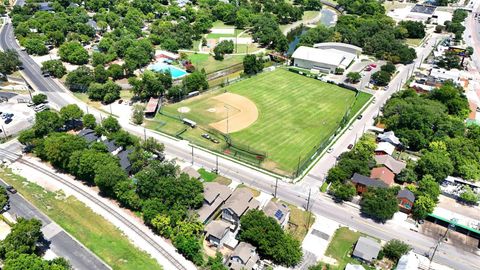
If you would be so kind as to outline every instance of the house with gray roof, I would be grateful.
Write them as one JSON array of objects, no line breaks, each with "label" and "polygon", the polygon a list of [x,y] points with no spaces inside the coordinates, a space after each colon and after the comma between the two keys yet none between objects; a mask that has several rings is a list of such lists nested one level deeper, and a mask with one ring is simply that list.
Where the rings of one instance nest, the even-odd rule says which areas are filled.
[{"label": "house with gray roof", "polygon": [[243,270],[243,269],[247,270],[256,269],[258,264],[260,260],[259,256],[256,252],[256,248],[249,243],[241,242],[237,246],[232,253],[228,262],[228,266],[230,270]]},{"label": "house with gray roof", "polygon": [[98,141],[98,140],[100,137],[96,134],[94,130],[86,128],[86,129],[81,130],[77,135],[84,138],[89,144],[93,142]]},{"label": "house with gray roof", "polygon": [[132,149],[128,149],[118,153],[117,157],[119,158],[120,167],[128,174],[130,174],[131,170],[131,163],[128,156],[130,156],[128,155],[134,151]]},{"label": "house with gray roof", "polygon": [[230,227],[234,225],[229,223],[222,220],[214,220],[205,226],[205,238],[210,244],[210,245],[221,248],[227,238],[226,236],[230,231]]},{"label": "house with gray roof", "polygon": [[402,144],[397,136],[396,137],[393,131],[389,131],[378,135],[377,138],[380,142],[387,142],[392,144],[393,145],[398,146]]},{"label": "house with gray roof", "polygon": [[415,201],[415,197],[414,193],[407,189],[403,189],[398,192],[397,197],[398,202],[400,211],[404,212],[405,213],[410,213],[413,207]]},{"label": "house with gray roof", "polygon": [[275,219],[280,225],[283,229],[285,229],[288,223],[290,215],[290,209],[285,204],[277,202],[271,201],[270,200],[264,208],[263,211],[266,215]]},{"label": "house with gray roof", "polygon": [[382,181],[381,180],[373,179],[369,177],[356,173],[351,177],[351,182],[355,185],[357,192],[357,193],[361,194],[365,192],[366,192],[369,187],[373,187],[388,188],[388,185]]},{"label": "house with gray roof", "polygon": [[103,144],[107,147],[107,151],[113,155],[117,155],[122,149],[123,148],[118,146],[113,142],[115,141],[111,140],[104,138],[102,141]]},{"label": "house with gray roof", "polygon": [[377,259],[379,253],[381,249],[382,248],[380,243],[371,238],[367,237],[361,236],[358,240],[355,246],[355,248],[352,255],[353,256],[365,262],[370,263]]},{"label": "house with gray roof", "polygon": [[398,160],[388,155],[376,155],[375,158],[376,163],[380,165],[383,165],[392,171],[393,173],[398,174],[406,167],[406,163]]},{"label": "house with gray roof", "polygon": [[379,142],[375,150],[375,154],[378,155],[391,155],[393,154],[395,150],[395,146],[392,144],[388,142]]},{"label": "house with gray roof", "polygon": [[259,207],[259,203],[254,197],[251,191],[247,188],[237,188],[227,200],[222,208],[222,219],[236,225],[238,225],[241,217],[249,210],[253,209],[257,209]]},{"label": "house with gray roof", "polygon": [[228,187],[224,185],[220,184],[216,182],[206,182],[203,184],[204,188],[204,200],[203,204],[201,208],[197,210],[198,218],[204,224],[208,222],[214,215],[217,211],[225,202],[229,198],[233,191]]}]

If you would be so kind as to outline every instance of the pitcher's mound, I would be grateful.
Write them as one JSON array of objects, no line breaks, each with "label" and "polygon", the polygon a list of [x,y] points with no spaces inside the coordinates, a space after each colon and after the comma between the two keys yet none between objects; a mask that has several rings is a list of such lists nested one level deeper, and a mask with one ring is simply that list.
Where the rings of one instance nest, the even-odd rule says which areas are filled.
[{"label": "pitcher's mound", "polygon": [[[237,94],[229,93],[225,93],[212,98],[224,104],[228,107],[230,107],[229,111],[228,124],[228,133],[239,131],[246,128],[255,122],[258,118],[258,110],[254,102],[247,98],[243,96]],[[227,120],[226,118],[222,120],[209,125],[223,133],[227,133]]]},{"label": "pitcher's mound", "polygon": [[186,113],[190,112],[190,108],[188,107],[181,107],[176,110],[181,113]]}]

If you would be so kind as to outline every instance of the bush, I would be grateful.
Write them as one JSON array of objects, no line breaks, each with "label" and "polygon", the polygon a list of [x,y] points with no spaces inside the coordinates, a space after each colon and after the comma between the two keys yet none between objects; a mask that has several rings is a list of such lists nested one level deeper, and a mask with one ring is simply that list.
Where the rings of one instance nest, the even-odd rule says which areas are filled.
[{"label": "bush", "polygon": [[139,125],[140,125],[143,123],[144,117],[144,106],[140,105],[135,105],[134,108],[132,115],[132,119],[134,124]]},{"label": "bush", "polygon": [[343,74],[345,70],[342,68],[336,68],[335,70],[335,74],[338,75],[342,75]]},{"label": "bush", "polygon": [[42,63],[42,69],[41,67],[42,72],[47,72],[51,75],[57,78],[60,78],[67,74],[67,71],[62,62],[63,61],[57,60],[49,60]]},{"label": "bush", "polygon": [[401,241],[395,239],[391,239],[393,240],[388,241],[383,248],[383,252],[386,257],[397,263],[400,258],[400,257],[407,253],[411,250],[411,247],[407,244]]},{"label": "bush", "polygon": [[44,94],[37,94],[32,97],[32,102],[36,105],[38,105],[46,102],[47,100],[47,96]]}]

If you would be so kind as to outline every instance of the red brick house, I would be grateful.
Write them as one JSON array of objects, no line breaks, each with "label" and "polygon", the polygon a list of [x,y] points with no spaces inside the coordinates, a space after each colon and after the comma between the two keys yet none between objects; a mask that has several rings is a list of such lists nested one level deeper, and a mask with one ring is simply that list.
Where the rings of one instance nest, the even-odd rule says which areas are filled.
[{"label": "red brick house", "polygon": [[388,186],[382,181],[374,179],[371,178],[357,173],[356,173],[352,176],[351,181],[354,185],[356,188],[358,194],[362,194],[367,191],[368,187],[374,187],[387,188]]},{"label": "red brick house", "polygon": [[371,171],[370,178],[380,180],[385,183],[388,187],[391,187],[392,186],[394,182],[395,174],[390,170],[386,167],[382,167],[373,168]]},{"label": "red brick house", "polygon": [[415,200],[415,196],[410,190],[406,189],[401,189],[397,195],[397,198],[400,210],[401,211],[408,214],[409,213],[410,213],[413,207]]}]

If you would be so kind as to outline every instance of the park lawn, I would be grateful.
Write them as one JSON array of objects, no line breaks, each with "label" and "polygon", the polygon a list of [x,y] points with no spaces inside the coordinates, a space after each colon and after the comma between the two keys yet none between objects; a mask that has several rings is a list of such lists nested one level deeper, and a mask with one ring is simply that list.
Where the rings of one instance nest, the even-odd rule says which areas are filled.
[{"label": "park lawn", "polygon": [[355,102],[354,103],[351,108],[350,114],[350,118],[354,117],[356,113],[360,111],[365,104],[372,98],[372,95],[368,93],[360,91],[356,98]]},{"label": "park lawn", "polygon": [[374,268],[364,264],[350,256],[353,250],[354,246],[362,234],[351,230],[347,227],[340,227],[335,233],[326,251],[325,255],[330,257],[336,259],[338,264],[336,266],[336,270],[343,270],[348,263],[361,264],[365,269],[369,270],[373,270]]},{"label": "park lawn", "polygon": [[257,43],[253,43],[251,44],[238,44],[236,47],[236,51],[233,52],[236,53],[244,53],[248,54],[249,53],[253,53],[260,49],[257,45]]},{"label": "park lawn", "polygon": [[249,146],[254,149],[267,152],[268,159],[276,163],[274,168],[281,171],[292,172],[296,169],[299,160],[305,160],[312,149],[327,139],[337,129],[339,124],[348,108],[353,102],[355,98],[355,92],[330,84],[296,74],[283,69],[277,69],[276,71],[263,73],[249,79],[227,86],[225,90],[248,97],[256,104],[260,114],[256,122],[246,129],[231,134],[233,140]]},{"label": "park lawn", "polygon": [[47,191],[35,183],[32,183],[20,176],[13,174],[10,169],[0,169],[0,177],[9,184],[15,187],[25,198],[53,220],[74,237],[114,269],[123,270],[137,269],[140,270],[163,269],[151,256],[135,247],[122,232],[109,222],[72,196],[66,197],[60,192],[53,192]]},{"label": "park lawn", "polygon": [[226,55],[223,61],[219,61],[215,60],[212,55],[206,54],[195,54],[189,53],[188,58],[196,68],[196,69],[200,70],[205,69],[206,73],[210,73],[224,69],[225,69],[234,65],[241,64],[243,61],[243,55]]}]

